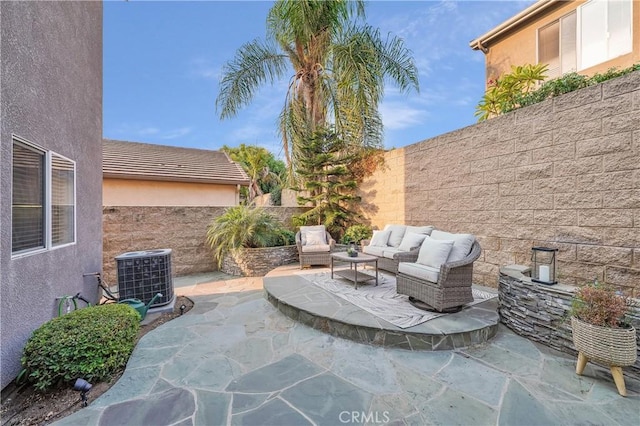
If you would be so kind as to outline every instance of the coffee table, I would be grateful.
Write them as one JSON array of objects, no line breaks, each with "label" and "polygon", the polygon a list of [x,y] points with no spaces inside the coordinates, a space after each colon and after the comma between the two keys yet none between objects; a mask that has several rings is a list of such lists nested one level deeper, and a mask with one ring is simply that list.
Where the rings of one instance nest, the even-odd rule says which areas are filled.
[{"label": "coffee table", "polygon": [[[336,270],[334,274],[352,281],[355,285],[355,289],[357,289],[358,283],[376,279],[376,287],[379,281],[378,276],[378,257],[360,253],[355,257],[351,257],[345,252],[338,252],[330,254],[331,260],[331,277],[333,280],[334,272],[334,261],[349,263],[351,268],[347,269]],[[375,275],[362,271],[357,271],[358,264],[365,264],[368,263],[375,263]]]}]

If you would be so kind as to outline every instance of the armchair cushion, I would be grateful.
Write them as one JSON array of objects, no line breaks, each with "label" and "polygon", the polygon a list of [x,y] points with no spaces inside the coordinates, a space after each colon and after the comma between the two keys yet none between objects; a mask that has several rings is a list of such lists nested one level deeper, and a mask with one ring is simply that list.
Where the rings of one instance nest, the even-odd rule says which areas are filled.
[{"label": "armchair cushion", "polygon": [[406,231],[407,225],[394,225],[390,224],[385,226],[384,231],[390,231],[390,235],[387,243],[388,245],[396,248],[399,246]]},{"label": "armchair cushion", "polygon": [[388,243],[389,237],[391,233],[390,231],[383,231],[375,230],[377,231],[373,231],[373,235],[371,241],[370,246],[379,247],[386,247]]},{"label": "armchair cushion", "polygon": [[401,251],[409,251],[415,248],[420,247],[426,236],[425,234],[420,234],[412,232],[409,232],[409,227],[407,227],[407,231],[404,236],[401,243],[398,248]]},{"label": "armchair cushion", "polygon": [[312,231],[307,231],[304,233],[305,237],[305,242],[304,246],[308,246],[327,245],[326,236],[326,232],[321,230],[314,230]]},{"label": "armchair cushion", "polygon": [[454,240],[438,240],[430,237],[426,237],[421,246],[418,256],[417,263],[434,268],[440,269],[440,266],[444,263],[446,263],[454,244]]},{"label": "armchair cushion", "polygon": [[448,263],[463,260],[470,252],[473,244],[476,238],[471,234],[456,234],[435,230],[431,234],[431,239],[442,240],[453,240],[454,242],[453,247],[446,262]]},{"label": "armchair cushion", "polygon": [[398,272],[406,274],[412,276],[416,278],[422,279],[430,282],[437,283],[439,278],[439,268],[435,268],[417,263],[405,262],[401,262],[398,266]]},{"label": "armchair cushion", "polygon": [[324,225],[316,225],[314,226],[301,226],[300,229],[301,238],[301,242],[303,246],[307,245],[307,237],[308,233],[316,231],[320,231],[322,234],[323,244],[327,244],[328,243],[325,239],[325,235],[326,229]]},{"label": "armchair cushion", "polygon": [[313,253],[326,252],[330,252],[332,247],[328,244],[308,244],[301,247],[303,253]]}]

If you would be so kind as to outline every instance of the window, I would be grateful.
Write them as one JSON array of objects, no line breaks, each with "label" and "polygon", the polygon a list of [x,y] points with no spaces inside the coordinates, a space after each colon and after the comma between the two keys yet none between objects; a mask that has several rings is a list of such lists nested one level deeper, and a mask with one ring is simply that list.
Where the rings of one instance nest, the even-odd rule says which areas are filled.
[{"label": "window", "polygon": [[617,0],[591,0],[580,7],[581,28],[586,29],[581,32],[580,40],[582,53],[581,57],[580,69],[584,69],[614,58],[623,54],[631,52],[632,48],[631,32],[632,26],[631,18],[632,14],[632,4],[630,0],[625,1]]},{"label": "window", "polygon": [[538,62],[548,64],[548,77],[553,78],[558,77],[565,73],[588,68],[632,51],[632,0],[590,0],[577,8],[577,12],[572,12],[538,30]]},{"label": "window", "polygon": [[57,154],[43,149],[20,138],[13,136],[12,221],[12,254],[17,255],[75,243],[75,162]]},{"label": "window", "polygon": [[576,13],[572,12],[558,20],[540,29],[538,33],[538,62],[548,64],[548,77],[553,78],[558,77],[565,73],[575,71],[576,69]]},{"label": "window", "polygon": [[45,152],[23,144],[14,140],[13,147],[12,218],[12,253],[45,247],[44,231],[45,227],[45,213],[44,209],[45,189]]}]

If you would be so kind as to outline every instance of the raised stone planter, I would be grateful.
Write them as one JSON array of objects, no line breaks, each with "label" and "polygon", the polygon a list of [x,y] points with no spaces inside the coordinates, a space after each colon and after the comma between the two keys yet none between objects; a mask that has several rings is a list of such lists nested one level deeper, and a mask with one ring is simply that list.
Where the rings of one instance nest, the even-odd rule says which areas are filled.
[{"label": "raised stone planter", "polygon": [[220,270],[225,273],[237,276],[263,276],[276,267],[283,265],[298,262],[297,246],[293,245],[288,246],[257,248],[242,248],[226,255],[223,260]]},{"label": "raised stone planter", "polygon": [[[577,356],[577,352],[573,343],[571,324],[569,317],[571,302],[577,287],[560,284],[549,286],[532,282],[528,274],[528,268],[518,265],[500,268],[499,285],[499,303],[498,312],[500,316],[501,322],[518,334],[557,350]],[[631,307],[631,323],[636,329],[637,334],[640,334],[640,307]],[[624,374],[640,380],[640,357],[633,366],[625,368]],[[636,341],[640,346],[640,336]]]}]

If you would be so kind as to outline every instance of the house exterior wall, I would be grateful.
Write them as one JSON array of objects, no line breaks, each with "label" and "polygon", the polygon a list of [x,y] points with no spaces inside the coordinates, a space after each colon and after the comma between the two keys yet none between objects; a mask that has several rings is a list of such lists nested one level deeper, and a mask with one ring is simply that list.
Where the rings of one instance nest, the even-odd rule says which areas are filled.
[{"label": "house exterior wall", "polygon": [[[495,79],[504,74],[510,72],[513,65],[537,64],[537,31],[544,26],[577,9],[580,4],[585,3],[586,0],[577,0],[575,1],[562,1],[551,7],[534,19],[514,30],[489,43],[489,52],[485,55],[486,73],[486,80]],[[602,73],[613,67],[626,68],[640,62],[640,2],[634,0],[632,6],[633,35],[632,52],[583,70],[579,70],[578,73],[591,76],[596,73]]]},{"label": "house exterior wall", "polygon": [[[100,268],[102,255],[101,195],[102,127],[102,2],[35,2],[1,1],[0,5],[1,51],[1,92],[0,209],[1,386],[5,387],[19,372],[22,348],[34,329],[57,315],[56,297],[80,292],[89,297],[97,296],[95,282],[83,278],[83,274]],[[11,228],[12,200],[12,133],[76,161],[76,243],[44,252],[12,258]]]},{"label": "house exterior wall", "polygon": [[177,182],[104,178],[103,183],[103,205],[108,206],[228,206],[239,204],[239,191],[236,185],[209,184],[203,183]]},{"label": "house exterior wall", "polygon": [[[206,244],[206,230],[212,220],[224,213],[226,207],[182,206],[166,206],[162,207],[144,206],[105,206],[103,210],[104,241],[102,270],[105,281],[111,285],[117,284],[115,257],[126,252],[165,248],[172,248],[172,269],[175,276],[180,276],[217,270],[212,251]],[[291,217],[296,214],[300,214],[308,209],[297,207],[280,207],[273,206],[264,208],[292,229]]]},{"label": "house exterior wall", "polygon": [[386,153],[387,167],[368,179],[362,187],[363,213],[374,227],[381,228],[391,222],[415,225],[433,225],[442,230],[475,234],[482,246],[482,255],[474,265],[474,283],[497,287],[499,266],[513,264],[531,265],[531,246],[558,247],[558,271],[561,283],[580,285],[596,278],[619,287],[638,298],[640,293],[640,70],[628,75],[577,91],[474,125]]}]

